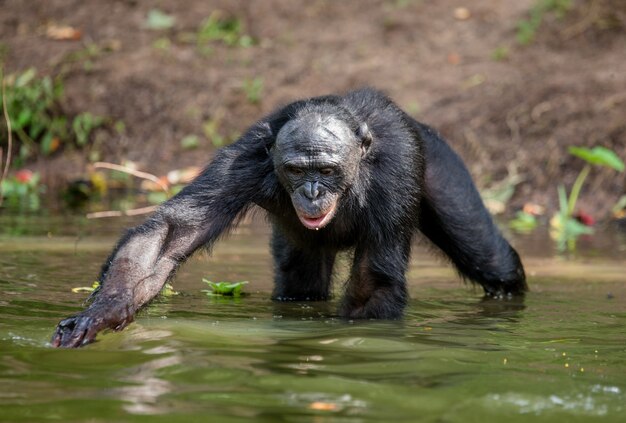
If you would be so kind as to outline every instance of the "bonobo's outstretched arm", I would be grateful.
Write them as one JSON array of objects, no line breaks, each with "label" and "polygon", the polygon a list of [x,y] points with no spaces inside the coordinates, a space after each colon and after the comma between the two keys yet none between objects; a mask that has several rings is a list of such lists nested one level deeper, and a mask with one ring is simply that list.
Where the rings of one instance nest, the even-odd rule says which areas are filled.
[{"label": "bonobo's outstretched arm", "polygon": [[221,150],[213,161],[200,176],[173,198],[165,203],[143,224],[129,231],[120,241],[103,267],[100,278],[101,288],[94,294],[92,302],[86,310],[60,322],[50,343],[56,347],[76,347],[92,342],[98,332],[104,329],[120,330],[133,320],[135,312],[156,296],[181,263],[201,246],[210,246],[223,233],[231,227],[252,203],[263,204],[265,198],[275,196],[276,183],[271,160],[267,152],[268,144],[272,141],[268,123],[259,123],[234,144]]},{"label": "bonobo's outstretched arm", "polygon": [[412,121],[413,126],[424,143],[425,163],[424,187],[420,213],[420,230],[435,244],[447,254],[460,272],[471,281],[481,284],[487,295],[498,296],[512,294],[520,294],[527,290],[524,271],[518,254],[502,236],[487,211],[466,167],[456,153],[428,126]]}]

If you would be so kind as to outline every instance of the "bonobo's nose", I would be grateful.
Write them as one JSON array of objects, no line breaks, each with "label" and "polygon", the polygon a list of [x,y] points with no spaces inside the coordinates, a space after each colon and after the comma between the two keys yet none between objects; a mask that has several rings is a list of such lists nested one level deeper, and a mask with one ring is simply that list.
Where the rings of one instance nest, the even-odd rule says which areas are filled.
[{"label": "bonobo's nose", "polygon": [[313,200],[317,198],[320,194],[320,192],[317,181],[313,181],[315,182],[306,182],[304,187],[304,191],[305,195],[308,199]]}]

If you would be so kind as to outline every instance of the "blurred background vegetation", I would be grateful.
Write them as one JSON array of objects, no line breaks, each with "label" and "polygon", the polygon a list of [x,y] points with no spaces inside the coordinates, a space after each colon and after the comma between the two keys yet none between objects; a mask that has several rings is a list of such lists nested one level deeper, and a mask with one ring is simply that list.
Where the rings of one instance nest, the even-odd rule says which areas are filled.
[{"label": "blurred background vegetation", "polygon": [[[542,222],[561,232],[570,220],[585,226],[569,230],[585,232],[599,221],[623,221],[626,215],[626,181],[622,163],[626,155],[626,3],[622,0],[484,0],[466,1],[380,0],[295,2],[287,0],[140,1],[2,0],[0,4],[0,61],[3,71],[2,110],[11,120],[0,119],[0,136],[3,208],[30,211],[70,207],[98,212],[113,207],[115,216],[133,210],[143,213],[181,188],[218,149],[236,139],[250,124],[279,105],[298,99],[370,85],[385,91],[415,118],[437,128],[466,161],[491,211],[512,218],[511,228],[527,232]],[[582,153],[570,154],[570,147],[602,147],[614,155],[601,164]],[[117,203],[103,201],[119,191],[130,195],[113,195]]]}]

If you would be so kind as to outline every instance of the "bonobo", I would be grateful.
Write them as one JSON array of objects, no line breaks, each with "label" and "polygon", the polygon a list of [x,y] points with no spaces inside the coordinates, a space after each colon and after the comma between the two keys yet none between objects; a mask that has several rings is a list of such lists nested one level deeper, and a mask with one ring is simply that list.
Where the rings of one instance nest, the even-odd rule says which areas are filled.
[{"label": "bonobo", "polygon": [[107,329],[120,330],[131,322],[136,312],[156,296],[178,267],[200,247],[209,247],[255,205],[266,211],[272,226],[271,247],[275,264],[275,286],[272,296],[277,301],[327,300],[330,296],[333,265],[338,251],[353,250],[353,264],[337,314],[346,318],[400,318],[408,300],[405,277],[413,238],[418,230],[446,254],[465,278],[482,286],[487,296],[521,295],[526,289],[525,276],[518,254],[500,234],[485,207],[462,161],[435,131],[411,118],[380,92],[370,89],[361,89],[342,96],[330,95],[295,102],[279,109],[252,126],[239,140],[218,152],[215,158],[193,182],[164,204],[143,224],[128,231],[105,262],[99,278],[101,284],[87,309],[60,322],[51,341],[53,346],[76,347],[92,342],[100,330]]}]

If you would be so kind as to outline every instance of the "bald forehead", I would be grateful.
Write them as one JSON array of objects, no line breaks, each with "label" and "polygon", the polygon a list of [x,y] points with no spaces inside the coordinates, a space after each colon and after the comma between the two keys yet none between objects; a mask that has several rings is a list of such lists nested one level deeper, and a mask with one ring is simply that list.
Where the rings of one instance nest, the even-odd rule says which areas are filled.
[{"label": "bald forehead", "polygon": [[355,136],[347,124],[341,120],[333,117],[314,113],[295,118],[286,123],[279,132],[276,141],[276,147],[280,154],[291,156],[301,155],[322,160],[339,160],[357,147]]}]

